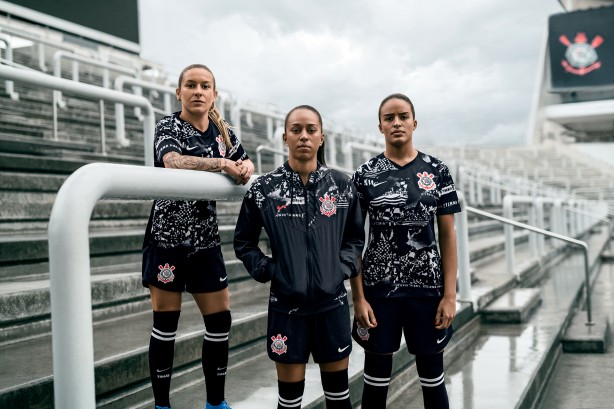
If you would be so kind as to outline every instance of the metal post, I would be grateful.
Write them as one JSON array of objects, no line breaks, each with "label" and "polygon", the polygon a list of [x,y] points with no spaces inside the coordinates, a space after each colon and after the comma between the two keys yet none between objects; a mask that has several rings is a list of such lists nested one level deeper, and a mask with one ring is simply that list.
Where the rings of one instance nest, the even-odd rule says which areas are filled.
[{"label": "metal post", "polygon": [[[0,33],[0,41],[5,42],[5,58],[9,63],[13,63],[13,51],[11,39],[9,36]],[[12,100],[19,100],[19,95],[14,90],[14,86],[13,81],[7,80],[5,82],[5,90]]]},{"label": "metal post", "polygon": [[[515,274],[515,249],[514,234],[513,225],[509,224],[504,225],[505,246],[505,250],[507,271],[510,273]],[[513,201],[511,195],[505,195],[503,199],[503,214],[506,219],[513,220]]]},{"label": "metal post", "polygon": [[45,61],[45,50],[44,45],[42,42],[38,42],[37,46],[38,58],[39,67],[41,71],[46,72],[47,70],[46,64]]},{"label": "metal post", "polygon": [[147,166],[153,166],[153,157],[152,153],[155,124],[155,120],[153,108],[150,102],[145,98],[132,95],[91,85],[76,82],[32,71],[21,70],[3,65],[0,65],[0,78],[7,78],[51,89],[71,92],[83,96],[99,99],[103,99],[128,104],[141,106],[144,111],[144,122],[143,126],[144,136],[144,161]]},{"label": "metal post", "polygon": [[[592,318],[592,311],[590,291],[590,270],[588,248],[588,243],[566,236],[555,233],[522,223],[510,219],[505,217],[501,217],[475,208],[469,206],[465,206],[465,210],[486,217],[503,222],[507,225],[511,225],[515,226],[560,240],[582,247],[584,254],[585,284],[587,294],[586,298],[587,318],[586,325],[594,325]],[[504,199],[504,203],[509,200],[507,195]]]},{"label": "metal post", "polygon": [[52,93],[52,101],[53,123],[53,140],[58,140],[58,99],[57,101],[58,95],[55,90]]},{"label": "metal post", "polygon": [[463,192],[457,191],[458,196],[462,211],[455,215],[457,241],[458,261],[458,265],[459,273],[458,277],[459,301],[472,302],[471,290],[470,257],[467,212],[463,208],[465,204]]},{"label": "metal post", "polygon": [[104,102],[105,101],[101,99],[99,102],[100,112],[100,120],[101,142],[101,153],[105,156],[107,155],[106,148],[106,143],[105,122]]},{"label": "metal post", "polygon": [[[537,234],[530,232],[529,235],[529,248],[531,257],[535,257],[538,255],[537,244]],[[535,196],[533,196],[533,201],[532,206],[530,205],[528,212],[529,213],[528,224],[534,226],[537,224],[536,217],[536,207],[535,200],[538,198]]]},{"label": "metal post", "polygon": [[[541,229],[545,229],[544,214],[544,201],[542,197],[536,198],[534,203],[535,209],[535,226]],[[534,233],[533,233],[536,237],[537,255],[542,256],[545,252],[545,242],[543,234],[538,236]]]},{"label": "metal post", "polygon": [[591,326],[595,324],[592,319],[592,310],[591,293],[590,272],[589,259],[588,246],[583,246],[584,261],[585,275],[586,305],[587,315],[587,320],[586,325]]},{"label": "metal post", "polygon": [[92,409],[96,408],[90,273],[88,227],[93,208],[99,199],[107,197],[131,199],[157,198],[203,200],[241,200],[248,186],[238,186],[229,178],[220,174],[139,166],[96,163],[83,166],[69,176],[58,192],[51,213],[48,229],[53,363],[54,402],[55,408],[70,409]]},{"label": "metal post", "polygon": [[72,66],[72,80],[78,82],[79,80],[79,66],[78,61],[72,61],[71,68]]}]

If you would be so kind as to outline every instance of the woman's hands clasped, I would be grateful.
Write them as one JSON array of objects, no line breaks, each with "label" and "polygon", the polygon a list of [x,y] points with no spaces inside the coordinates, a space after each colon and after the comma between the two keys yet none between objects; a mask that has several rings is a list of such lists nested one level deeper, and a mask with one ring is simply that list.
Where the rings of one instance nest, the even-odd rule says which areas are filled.
[{"label": "woman's hands clasped", "polygon": [[246,184],[252,176],[254,170],[254,166],[250,159],[233,161],[229,159],[225,159],[225,163],[224,172],[231,176],[237,184]]}]

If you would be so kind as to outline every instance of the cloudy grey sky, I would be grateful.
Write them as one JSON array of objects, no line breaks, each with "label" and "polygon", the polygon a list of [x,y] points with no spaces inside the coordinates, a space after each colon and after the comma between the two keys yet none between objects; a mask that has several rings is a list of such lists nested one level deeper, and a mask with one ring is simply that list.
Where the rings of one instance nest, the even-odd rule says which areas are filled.
[{"label": "cloudy grey sky", "polygon": [[380,101],[391,92],[403,92],[414,101],[419,126],[414,139],[422,145],[467,144],[523,144],[526,140],[527,122],[549,15],[563,11],[556,0],[376,0],[247,0],[174,0],[171,8],[166,0],[140,0],[140,32],[143,57],[164,65],[175,77],[183,67],[192,63],[205,63],[213,70],[219,87],[237,94],[243,99],[272,103],[284,111],[300,104],[310,104],[320,110],[326,121],[363,133],[377,134],[377,111]]}]

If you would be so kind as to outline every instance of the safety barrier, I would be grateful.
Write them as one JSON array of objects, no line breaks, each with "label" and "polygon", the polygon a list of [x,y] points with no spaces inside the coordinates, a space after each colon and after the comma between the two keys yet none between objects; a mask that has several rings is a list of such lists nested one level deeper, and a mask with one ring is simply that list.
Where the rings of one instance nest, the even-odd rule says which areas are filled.
[{"label": "safety barrier", "polygon": [[237,185],[228,177],[216,173],[125,165],[95,163],[83,166],[66,179],[58,193],[52,209],[48,228],[54,386],[55,407],[66,409],[92,409],[96,408],[95,391],[91,290],[88,227],[93,209],[98,200],[103,198],[140,199],[158,198],[162,199],[213,200],[242,200],[248,186]]},{"label": "safety barrier", "polygon": [[[13,61],[13,55],[12,42],[10,37],[4,34],[0,33],[0,41],[4,42],[5,46],[5,56],[4,58],[10,65]],[[12,81],[6,79],[5,84],[5,90],[12,100],[18,100],[19,96],[14,90],[14,85]]]},{"label": "safety barrier", "polygon": [[[60,78],[37,72],[22,70],[1,65],[0,68],[0,78],[6,78],[54,90],[59,90],[76,94],[82,96],[93,98],[109,100],[113,102],[119,102],[130,105],[140,106],[144,111],[145,119],[143,123],[144,141],[144,161],[146,165],[153,166],[153,159],[152,154],[155,123],[155,119],[152,105],[146,98],[103,88],[87,84],[80,83]],[[102,153],[105,154],[105,142],[104,133],[101,133],[101,139]],[[58,109],[54,104],[54,110]],[[57,116],[57,111],[53,113]],[[55,128],[53,132],[58,132]]]}]

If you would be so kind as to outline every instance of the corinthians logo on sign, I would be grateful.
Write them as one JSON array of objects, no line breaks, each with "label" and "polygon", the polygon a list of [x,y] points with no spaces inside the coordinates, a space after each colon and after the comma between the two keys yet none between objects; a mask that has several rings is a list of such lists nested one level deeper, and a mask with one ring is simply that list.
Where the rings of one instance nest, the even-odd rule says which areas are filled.
[{"label": "corinthians logo on sign", "polygon": [[596,35],[590,43],[588,43],[586,34],[582,32],[578,32],[572,44],[564,34],[559,37],[559,41],[567,47],[564,58],[561,63],[566,71],[573,74],[582,76],[600,68],[601,64],[596,50],[604,41],[603,37]]}]

